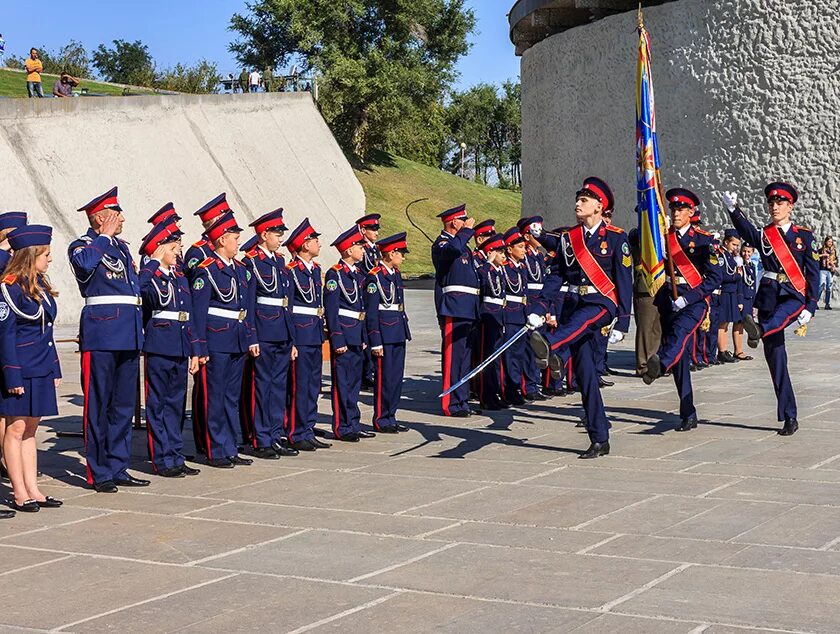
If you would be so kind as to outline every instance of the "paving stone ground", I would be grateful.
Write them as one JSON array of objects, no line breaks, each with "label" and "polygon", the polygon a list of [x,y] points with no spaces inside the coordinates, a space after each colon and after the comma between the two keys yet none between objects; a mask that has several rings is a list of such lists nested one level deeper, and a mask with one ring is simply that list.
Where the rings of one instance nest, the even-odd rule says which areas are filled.
[{"label": "paving stone ground", "polygon": [[[840,631],[840,435],[838,375],[840,313],[819,312],[804,340],[787,333],[802,428],[792,439],[778,436],[772,387],[759,348],[756,360],[694,373],[696,403],[704,423],[691,433],[675,433],[677,398],[669,377],[647,386],[626,374],[604,393],[612,424],[612,455],[591,462],[576,459],[588,440],[574,425],[582,412],[579,397],[557,398],[542,404],[460,421],[437,416],[439,342],[429,291],[411,290],[407,294],[414,327],[401,418],[412,430],[291,458],[223,471],[204,468],[198,477],[174,480],[153,477],[151,487],[112,495],[91,493],[84,485],[80,438],[58,438],[55,432],[80,429],[81,398],[72,346],[60,345],[64,367],[60,417],[43,422],[38,436],[45,492],[65,500],[65,507],[0,522],[0,630],[107,631],[446,632],[707,633]],[[631,344],[623,342],[610,352],[611,365],[626,371],[632,364]],[[134,471],[148,473],[143,432],[134,432]],[[371,418],[371,398],[362,397],[363,421]],[[327,427],[328,400],[321,399],[322,427]]]}]

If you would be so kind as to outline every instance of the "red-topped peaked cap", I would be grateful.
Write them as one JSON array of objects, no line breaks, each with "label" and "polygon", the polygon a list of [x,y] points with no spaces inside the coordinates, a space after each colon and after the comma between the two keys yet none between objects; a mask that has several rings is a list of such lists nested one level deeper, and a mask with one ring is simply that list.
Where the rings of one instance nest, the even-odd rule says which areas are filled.
[{"label": "red-topped peaked cap", "polygon": [[164,205],[147,220],[148,224],[157,224],[173,216],[177,222],[182,219],[177,213],[172,202],[168,202]]},{"label": "red-topped peaked cap", "polygon": [[292,252],[298,252],[306,241],[310,239],[319,237],[321,234],[315,231],[307,217],[292,231],[289,237],[282,245],[286,247]]},{"label": "red-topped peaked cap", "polygon": [[613,210],[614,206],[614,197],[612,191],[605,181],[597,177],[591,176],[585,179],[580,189],[575,196],[588,195],[595,198],[600,201],[603,207],[603,211],[606,212]]},{"label": "red-topped peaked cap", "polygon": [[693,210],[701,204],[699,197],[695,193],[688,189],[684,188],[673,188],[668,190],[665,194],[666,199],[670,207],[689,207]]},{"label": "red-topped peaked cap", "polygon": [[214,242],[227,233],[238,233],[242,232],[242,228],[238,226],[235,218],[232,212],[227,212],[218,218],[206,231],[207,238],[210,242]]},{"label": "red-topped peaked cap", "polygon": [[785,182],[777,181],[769,184],[765,187],[764,192],[768,202],[775,200],[786,200],[793,204],[797,202],[798,198],[798,192],[794,186]]},{"label": "red-topped peaked cap", "polygon": [[477,248],[482,252],[486,253],[492,250],[502,251],[505,246],[504,238],[502,235],[494,233],[487,237],[487,239]]},{"label": "red-topped peaked cap", "polygon": [[117,211],[122,211],[118,201],[118,188],[115,186],[105,193],[95,198],[76,210],[83,211],[89,216],[106,209],[111,209]]},{"label": "red-topped peaked cap", "polygon": [[341,234],[330,244],[333,246],[340,252],[342,252],[357,244],[366,244],[366,240],[359,230],[358,226],[355,225]]},{"label": "red-topped peaked cap", "polygon": [[283,208],[278,208],[263,215],[249,224],[249,226],[253,227],[256,234],[258,235],[264,231],[286,231],[287,228],[283,220]]},{"label": "red-topped peaked cap", "polygon": [[226,200],[226,193],[221,193],[196,211],[195,211],[193,215],[199,216],[202,223],[210,222],[213,221],[224,213],[231,211],[231,210]]},{"label": "red-topped peaked cap", "polygon": [[407,254],[409,251],[407,247],[407,236],[406,232],[401,232],[379,240],[375,243],[381,253],[386,253],[394,251],[400,251]]},{"label": "red-topped peaked cap", "polygon": [[469,216],[466,211],[466,205],[465,203],[446,210],[436,215],[444,222],[448,222],[454,219],[465,219]]}]

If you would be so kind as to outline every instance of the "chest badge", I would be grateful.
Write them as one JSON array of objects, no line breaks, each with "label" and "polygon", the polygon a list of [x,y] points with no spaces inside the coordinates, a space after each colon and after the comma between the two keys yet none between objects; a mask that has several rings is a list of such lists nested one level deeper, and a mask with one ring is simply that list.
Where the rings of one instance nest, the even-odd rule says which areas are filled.
[{"label": "chest badge", "polygon": [[608,245],[606,241],[602,241],[600,244],[600,250],[602,255],[606,255],[607,253],[607,249]]},{"label": "chest badge", "polygon": [[795,241],[795,248],[798,250],[802,250],[804,247],[801,237],[797,237]]}]

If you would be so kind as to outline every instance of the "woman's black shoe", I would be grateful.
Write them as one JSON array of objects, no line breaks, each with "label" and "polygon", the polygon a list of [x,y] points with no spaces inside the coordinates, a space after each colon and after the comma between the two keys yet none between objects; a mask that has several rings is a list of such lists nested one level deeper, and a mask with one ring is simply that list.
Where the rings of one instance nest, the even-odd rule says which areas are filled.
[{"label": "woman's black shoe", "polygon": [[14,498],[11,503],[12,508],[17,511],[30,513],[34,512],[38,512],[40,508],[36,500],[32,499],[26,501],[22,504],[17,504]]},{"label": "woman's black shoe", "polygon": [[16,512],[12,510],[0,510],[0,519],[10,519],[16,516]]},{"label": "woman's black shoe", "polygon": [[44,501],[36,501],[37,505],[41,508],[57,508],[63,506],[63,501],[54,498],[50,496],[46,496]]}]

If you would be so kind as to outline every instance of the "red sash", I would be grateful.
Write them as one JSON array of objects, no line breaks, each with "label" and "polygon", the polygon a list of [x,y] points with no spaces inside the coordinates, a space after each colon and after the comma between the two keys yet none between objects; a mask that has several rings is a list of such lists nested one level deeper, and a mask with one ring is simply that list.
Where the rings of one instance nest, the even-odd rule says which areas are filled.
[{"label": "red sash", "polygon": [[670,251],[670,255],[677,267],[682,277],[684,277],[689,286],[693,289],[699,286],[702,282],[702,277],[686,254],[682,249],[675,231],[669,231],[668,236]]},{"label": "red sash", "polygon": [[583,237],[583,226],[579,225],[568,232],[568,234],[573,252],[582,269],[587,276],[600,293],[609,299],[617,306],[618,300],[615,285],[596,260],[585,244]]},{"label": "red sash", "polygon": [[766,237],[790,282],[798,293],[805,295],[806,287],[806,279],[801,269],[795,259],[786,240],[784,238],[781,231],[774,225],[769,225],[762,230],[765,237]]}]

